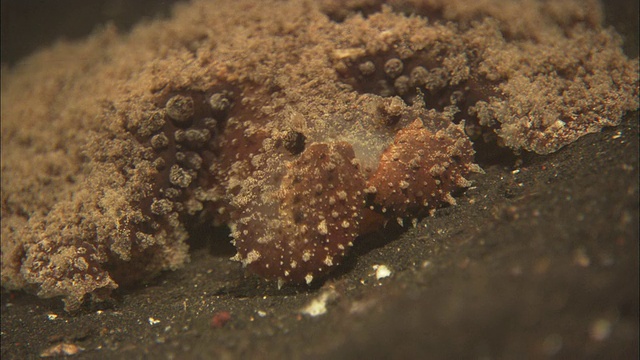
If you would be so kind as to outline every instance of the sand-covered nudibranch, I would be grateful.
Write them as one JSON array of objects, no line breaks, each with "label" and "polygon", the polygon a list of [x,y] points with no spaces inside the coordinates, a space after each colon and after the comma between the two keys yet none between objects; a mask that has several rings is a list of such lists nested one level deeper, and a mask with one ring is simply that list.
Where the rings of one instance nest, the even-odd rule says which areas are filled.
[{"label": "sand-covered nudibranch", "polygon": [[62,43],[38,53],[14,69],[2,69],[2,283],[5,288],[31,290],[43,297],[63,296],[68,310],[77,309],[88,296],[101,301],[114,289],[183,265],[187,260],[190,230],[205,225],[228,225],[237,254],[233,257],[253,273],[280,283],[314,283],[338,266],[361,236],[391,222],[408,225],[440,208],[456,204],[455,195],[470,186],[472,174],[481,172],[474,155],[480,144],[541,153],[553,152],[581,136],[618,123],[624,112],[638,108],[637,61],[624,56],[617,34],[602,26],[602,12],[597,1],[562,1],[482,2],[397,0],[384,7],[381,1],[243,1],[197,2],[177,8],[172,18],[139,25],[131,33],[119,35],[110,27],[79,43]]}]

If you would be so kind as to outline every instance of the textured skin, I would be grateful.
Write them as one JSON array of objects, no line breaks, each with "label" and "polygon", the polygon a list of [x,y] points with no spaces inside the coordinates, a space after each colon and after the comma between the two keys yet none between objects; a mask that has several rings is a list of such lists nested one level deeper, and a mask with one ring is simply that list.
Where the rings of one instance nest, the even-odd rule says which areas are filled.
[{"label": "textured skin", "polygon": [[[294,161],[288,166],[279,189],[275,195],[273,213],[261,213],[251,206],[238,212],[234,234],[239,259],[254,272],[268,278],[277,278],[285,281],[306,282],[310,283],[312,279],[325,273],[332,267],[337,265],[360,233],[360,226],[365,208],[364,188],[365,180],[354,162],[354,152],[349,144],[340,142],[331,144],[317,143],[310,146]],[[257,201],[256,206],[263,205],[262,201]]]}]

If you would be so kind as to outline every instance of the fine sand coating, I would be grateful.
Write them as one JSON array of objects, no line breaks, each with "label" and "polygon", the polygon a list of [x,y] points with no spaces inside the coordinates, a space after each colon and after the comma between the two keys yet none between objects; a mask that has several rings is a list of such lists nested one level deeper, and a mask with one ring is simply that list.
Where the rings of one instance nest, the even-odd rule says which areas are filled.
[{"label": "fine sand coating", "polygon": [[188,230],[199,224],[228,224],[238,253],[234,258],[258,275],[280,282],[312,283],[338,265],[358,237],[391,221],[406,225],[446,204],[455,204],[453,193],[470,186],[469,175],[483,171],[474,162],[474,142],[546,154],[605,126],[616,126],[624,112],[638,108],[638,59],[629,60],[622,52],[618,35],[603,26],[600,5],[593,1],[407,0],[389,1],[387,7],[375,0],[271,1],[226,1],[178,5],[172,19],[142,24],[126,35],[107,27],[80,43],[59,43],[2,72],[2,287],[33,291],[43,297],[63,296],[68,310],[77,309],[88,294],[95,300],[107,298],[113,289],[182,266],[188,259]]}]

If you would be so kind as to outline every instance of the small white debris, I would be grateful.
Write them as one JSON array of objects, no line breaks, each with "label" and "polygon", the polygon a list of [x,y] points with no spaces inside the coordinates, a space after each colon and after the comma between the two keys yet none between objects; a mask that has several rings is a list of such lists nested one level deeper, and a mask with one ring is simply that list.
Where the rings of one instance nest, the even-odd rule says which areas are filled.
[{"label": "small white debris", "polygon": [[49,320],[53,320],[57,319],[58,315],[54,313],[49,313],[51,314],[47,314],[47,316]]},{"label": "small white debris", "polygon": [[251,250],[247,255],[246,259],[241,260],[244,267],[258,260],[261,256],[259,252],[255,250]]},{"label": "small white debris", "polygon": [[69,356],[77,354],[85,349],[74,344],[66,343],[59,343],[48,348],[44,350],[40,353],[40,357],[50,357]]},{"label": "small white debris", "polygon": [[318,232],[322,235],[327,235],[328,233],[328,229],[326,220],[322,220],[317,227]]},{"label": "small white debris", "polygon": [[392,271],[385,265],[375,265],[374,264],[373,269],[377,271],[375,275],[377,280],[381,280],[380,279],[389,277],[392,273]]},{"label": "small white debris", "polygon": [[456,201],[450,193],[444,195],[444,201],[453,206],[455,206],[457,204]]},{"label": "small white debris", "polygon": [[313,280],[313,275],[310,273],[305,276],[305,280],[307,284],[307,285],[311,284],[311,283]]},{"label": "small white debris", "polygon": [[160,320],[154,319],[153,317],[149,317],[148,321],[151,326],[152,324],[152,326],[157,324],[160,323]]},{"label": "small white debris", "polygon": [[304,251],[302,255],[302,259],[304,262],[308,262],[311,258],[311,254],[310,251],[306,250],[307,251]]},{"label": "small white debris", "polygon": [[610,336],[611,332],[612,325],[610,321],[606,319],[601,318],[593,322],[590,327],[589,332],[591,338],[596,341],[601,341],[606,340]]},{"label": "small white debris", "polygon": [[258,316],[263,317],[264,317],[268,314],[266,312],[261,310],[257,310],[257,312],[256,312]]},{"label": "small white debris", "polygon": [[373,307],[377,304],[378,300],[374,298],[369,298],[369,299],[358,301],[353,302],[349,310],[349,313],[352,314],[361,315],[365,315],[369,313]]},{"label": "small white debris", "polygon": [[330,267],[331,266],[333,265],[333,257],[332,257],[328,255],[327,255],[324,261],[324,264]]},{"label": "small white debris", "polygon": [[337,294],[334,289],[329,289],[321,294],[316,298],[312,300],[307,306],[300,310],[301,313],[314,317],[325,314],[327,310],[326,306],[328,302],[333,300],[337,298]]},{"label": "small white debris", "polygon": [[333,51],[333,56],[337,59],[341,60],[342,59],[351,58],[349,59],[354,59],[360,56],[364,55],[364,50],[360,48],[349,48],[345,49],[337,49]]},{"label": "small white debris", "polygon": [[574,257],[573,255],[574,264],[579,266],[582,267],[589,267],[591,261],[585,249],[581,247],[574,251]]}]

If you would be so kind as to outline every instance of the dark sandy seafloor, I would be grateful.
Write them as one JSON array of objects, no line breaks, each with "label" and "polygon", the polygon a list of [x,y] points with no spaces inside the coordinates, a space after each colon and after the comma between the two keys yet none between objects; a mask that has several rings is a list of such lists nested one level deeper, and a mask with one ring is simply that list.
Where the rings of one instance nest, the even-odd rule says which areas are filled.
[{"label": "dark sandy seafloor", "polygon": [[[620,126],[587,136],[553,154],[542,156],[528,154],[483,165],[487,174],[474,176],[475,185],[459,197],[457,206],[442,209],[403,233],[396,228],[361,239],[344,265],[323,283],[312,288],[287,286],[279,291],[276,286],[244,273],[239,263],[227,260],[234,252],[223,229],[218,243],[203,239],[192,239],[192,261],[181,270],[166,273],[149,283],[116,292],[113,302],[86,305],[76,314],[65,313],[60,299],[43,300],[24,293],[2,291],[1,359],[26,359],[67,351],[79,359],[123,358],[236,359],[329,358],[333,359],[510,358],[586,358],[635,359],[639,357],[638,170],[638,112],[628,113]],[[623,34],[630,57],[637,56],[637,22],[624,7],[607,6],[607,20]],[[314,316],[301,311],[315,301],[325,304],[326,313]],[[386,265],[392,275],[377,280],[375,266]]]}]

